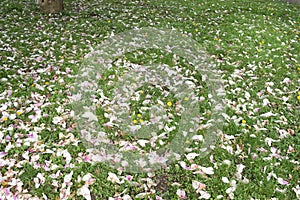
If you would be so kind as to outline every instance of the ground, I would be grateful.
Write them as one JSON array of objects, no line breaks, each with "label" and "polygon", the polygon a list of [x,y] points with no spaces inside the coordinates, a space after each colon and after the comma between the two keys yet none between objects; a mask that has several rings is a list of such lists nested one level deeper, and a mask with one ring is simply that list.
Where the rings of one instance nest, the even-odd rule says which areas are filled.
[{"label": "ground", "polygon": [[[0,58],[0,193],[0,199],[202,199],[300,199],[299,155],[300,61],[300,6],[279,1],[213,0],[206,1],[162,0],[149,1],[65,0],[64,11],[57,14],[42,14],[33,1],[15,1],[3,0],[0,4]],[[223,121],[222,131],[216,141],[214,150],[202,158],[200,150],[206,130],[206,125],[196,131],[188,149],[183,152],[179,160],[170,163],[165,167],[150,173],[132,173],[120,168],[116,169],[102,162],[97,161],[92,149],[82,136],[74,106],[74,90],[77,78],[86,58],[105,40],[124,31],[142,27],[173,28],[205,49],[209,58],[221,75],[226,93],[222,100],[227,107],[221,114]],[[100,124],[108,124],[113,117],[114,97],[111,92],[115,83],[133,66],[141,66],[147,63],[162,63],[179,72],[185,72],[196,88],[196,99],[202,102],[199,106],[199,113],[203,124],[209,124],[211,103],[210,92],[202,75],[194,71],[192,64],[170,52],[150,49],[130,52],[118,57],[110,69],[105,70],[97,79],[100,94],[94,98],[99,105],[95,113]],[[158,133],[170,136],[160,140],[155,138],[150,141],[139,141],[113,126],[105,126],[103,134],[115,142],[129,141],[130,146],[142,150],[155,152],[156,147],[171,142],[178,127],[180,116],[177,107],[181,101],[173,94],[164,91],[168,89],[147,85],[134,91],[139,96],[128,101],[130,120],[128,126],[133,127],[150,121],[149,107],[151,103],[159,103],[166,113],[162,117],[167,121]]]}]

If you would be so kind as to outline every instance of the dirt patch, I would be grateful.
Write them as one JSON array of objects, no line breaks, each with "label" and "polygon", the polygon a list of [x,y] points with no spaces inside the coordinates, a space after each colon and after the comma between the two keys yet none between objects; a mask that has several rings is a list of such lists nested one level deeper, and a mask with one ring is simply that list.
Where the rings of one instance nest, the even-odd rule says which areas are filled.
[{"label": "dirt patch", "polygon": [[286,2],[291,3],[300,4],[300,0],[283,0]]}]

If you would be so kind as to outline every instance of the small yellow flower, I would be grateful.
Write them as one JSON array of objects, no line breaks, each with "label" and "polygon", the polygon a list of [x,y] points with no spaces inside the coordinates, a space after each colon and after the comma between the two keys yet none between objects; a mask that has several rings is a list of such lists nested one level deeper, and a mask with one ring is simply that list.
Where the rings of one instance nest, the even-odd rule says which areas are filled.
[{"label": "small yellow flower", "polygon": [[300,96],[300,91],[298,91],[298,95]]},{"label": "small yellow flower", "polygon": [[3,121],[7,121],[9,119],[7,117],[3,117]]},{"label": "small yellow flower", "polygon": [[141,89],[140,94],[143,94],[145,92],[142,90]]},{"label": "small yellow flower", "polygon": [[262,49],[257,49],[257,53],[258,51],[260,54],[261,50]]},{"label": "small yellow flower", "polygon": [[195,32],[198,32],[198,29],[195,29]]},{"label": "small yellow flower", "polygon": [[17,111],[17,115],[21,115],[22,113],[22,111]]},{"label": "small yellow flower", "polygon": [[300,100],[300,95],[296,97],[298,98],[296,99]]},{"label": "small yellow flower", "polygon": [[45,85],[49,85],[49,82],[45,82]]},{"label": "small yellow flower", "polygon": [[172,102],[170,101],[168,101],[167,104],[170,108],[172,106]]},{"label": "small yellow flower", "polygon": [[259,42],[260,45],[263,45],[264,43],[264,41]]},{"label": "small yellow flower", "polygon": [[140,124],[141,123],[145,121],[142,119],[139,120]]},{"label": "small yellow flower", "polygon": [[9,184],[5,181],[4,181],[0,184],[4,187]]},{"label": "small yellow flower", "polygon": [[242,123],[245,124],[246,124],[246,120],[242,120]]},{"label": "small yellow flower", "polygon": [[32,87],[35,87],[36,84],[32,84]]},{"label": "small yellow flower", "polygon": [[133,120],[134,125],[135,124],[139,122],[137,120]]},{"label": "small yellow flower", "polygon": [[184,100],[187,101],[190,99],[187,97],[185,97]]},{"label": "small yellow flower", "polygon": [[139,118],[143,116],[141,114],[137,114],[137,118],[138,116]]}]

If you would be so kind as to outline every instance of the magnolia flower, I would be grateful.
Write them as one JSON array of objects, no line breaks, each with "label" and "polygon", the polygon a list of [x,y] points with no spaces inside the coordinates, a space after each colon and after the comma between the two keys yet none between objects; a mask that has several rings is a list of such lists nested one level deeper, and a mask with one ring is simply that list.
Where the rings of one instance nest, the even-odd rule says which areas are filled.
[{"label": "magnolia flower", "polygon": [[277,116],[277,114],[275,114],[270,111],[270,112],[265,113],[260,115],[262,117],[267,117],[265,118],[272,116]]},{"label": "magnolia flower", "polygon": [[149,194],[145,192],[142,193],[140,193],[135,196],[135,198],[139,199],[140,197],[140,199],[145,197]]},{"label": "magnolia flower", "polygon": [[299,185],[294,188],[292,188],[295,193],[296,193],[296,196],[299,200],[300,198],[300,186]]},{"label": "magnolia flower", "polygon": [[77,194],[77,195],[81,195],[82,196],[87,200],[91,200],[90,190],[89,189],[87,185],[83,185],[82,187],[78,189]]},{"label": "magnolia flower", "polygon": [[277,180],[279,184],[284,185],[288,185],[289,183],[290,182],[283,180],[285,179],[279,178]]},{"label": "magnolia flower", "polygon": [[165,200],[161,197],[156,195],[155,200]]},{"label": "magnolia flower", "polygon": [[148,142],[149,144],[149,141],[147,140],[138,140],[137,142],[140,146],[145,147]]},{"label": "magnolia flower", "polygon": [[188,160],[192,160],[196,157],[200,155],[196,153],[195,153],[190,153],[186,155],[185,155]]},{"label": "magnolia flower", "polygon": [[208,175],[214,174],[214,169],[211,167],[200,167],[201,171],[205,173],[206,174],[210,174]]},{"label": "magnolia flower", "polygon": [[64,119],[62,117],[58,116],[57,116],[53,118],[52,122],[55,124],[61,123],[60,122]]},{"label": "magnolia flower", "polygon": [[16,118],[16,114],[11,114],[9,117],[10,120],[14,120]]},{"label": "magnolia flower", "polygon": [[94,182],[97,180],[91,177],[93,176],[89,173],[87,174],[84,176],[83,176],[82,180],[86,182],[85,183],[86,185],[90,185],[94,183]]},{"label": "magnolia flower", "polygon": [[187,199],[187,197],[185,191],[185,190],[178,189],[176,193],[179,199]]},{"label": "magnolia flower", "polygon": [[126,175],[126,179],[127,181],[131,181],[133,178],[134,177],[130,175]]},{"label": "magnolia flower", "polygon": [[199,192],[206,189],[206,185],[200,182],[193,180],[192,183],[192,187],[197,190],[195,191],[198,193],[201,193]]},{"label": "magnolia flower", "polygon": [[199,141],[204,141],[204,137],[201,135],[194,135],[192,138],[192,140]]},{"label": "magnolia flower", "polygon": [[85,112],[82,116],[83,118],[87,118],[89,122],[90,121],[98,121],[98,119],[96,115],[95,115],[91,112]]},{"label": "magnolia flower", "polygon": [[5,104],[1,104],[0,111],[4,111],[7,110],[8,106]]},{"label": "magnolia flower", "polygon": [[226,193],[229,195],[230,199],[233,199],[234,197],[234,192],[236,189],[237,185],[236,184],[236,180],[232,180],[230,183],[231,187],[230,187],[226,189]]},{"label": "magnolia flower", "polygon": [[0,158],[2,158],[7,155],[7,152],[0,152]]},{"label": "magnolia flower", "polygon": [[69,174],[65,175],[64,179],[64,183],[70,183],[72,178],[73,172],[72,170]]},{"label": "magnolia flower", "polygon": [[280,82],[282,84],[283,83],[287,84],[291,82],[293,82],[288,78],[283,78],[285,79]]},{"label": "magnolia flower", "polygon": [[29,115],[28,118],[31,119],[32,124],[33,123],[38,122],[38,121],[41,117],[41,111],[39,110],[37,110],[35,114],[36,115]]},{"label": "magnolia flower", "polygon": [[191,170],[191,167],[187,166],[185,162],[183,161],[182,161],[179,163],[182,168],[186,170]]},{"label": "magnolia flower", "polygon": [[72,159],[71,154],[66,150],[60,150],[60,148],[57,152],[57,156],[63,156],[66,160],[66,164],[69,164]]},{"label": "magnolia flower", "polygon": [[242,164],[238,164],[237,166],[237,170],[236,175],[237,179],[241,180],[242,179],[242,175],[243,169],[246,167]]},{"label": "magnolia flower", "polygon": [[230,165],[231,163],[231,161],[229,160],[223,160],[222,164],[223,163],[227,165]]},{"label": "magnolia flower", "polygon": [[204,191],[200,191],[200,195],[199,199],[210,199],[211,196],[208,192]]},{"label": "magnolia flower", "polygon": [[124,200],[132,200],[132,199],[129,195],[125,195],[121,198]]},{"label": "magnolia flower", "polygon": [[163,157],[165,156],[161,156],[159,155],[155,152],[150,152],[148,156],[149,162],[151,164],[157,164],[155,163],[165,164],[168,160],[167,156]]},{"label": "magnolia flower", "polygon": [[109,172],[108,175],[107,180],[113,182],[111,183],[116,183],[120,184],[121,182],[117,175],[113,173]]},{"label": "magnolia flower", "polygon": [[25,141],[32,142],[38,141],[38,134],[35,132],[33,131],[27,134],[28,138],[25,139]]},{"label": "magnolia flower", "polygon": [[229,179],[226,177],[222,177],[222,181],[225,183],[229,183]]}]

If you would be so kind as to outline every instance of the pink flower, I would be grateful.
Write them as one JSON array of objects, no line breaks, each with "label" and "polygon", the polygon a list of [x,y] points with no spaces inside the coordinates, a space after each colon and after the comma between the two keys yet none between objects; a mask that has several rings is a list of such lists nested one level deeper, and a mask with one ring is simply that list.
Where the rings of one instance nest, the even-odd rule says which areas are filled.
[{"label": "pink flower", "polygon": [[7,155],[7,152],[0,152],[0,158],[2,158]]},{"label": "pink flower", "polygon": [[83,156],[85,162],[88,162],[92,160],[92,156],[90,155],[85,155],[87,156]]},{"label": "pink flower", "polygon": [[134,177],[130,175],[126,175],[126,180],[131,181],[133,178]]},{"label": "pink flower", "polygon": [[163,198],[158,196],[156,196],[156,200],[163,200]]},{"label": "pink flower", "polygon": [[87,200],[91,200],[91,196],[90,191],[87,185],[84,185],[80,188],[79,189],[77,192],[77,195],[81,195],[82,196]]},{"label": "pink flower", "polygon": [[277,180],[279,184],[284,185],[288,185],[289,183],[289,182],[282,179],[283,178],[278,178]]},{"label": "pink flower", "polygon": [[205,190],[206,189],[206,185],[200,182],[193,180],[192,183],[192,187],[197,190],[196,191],[198,194],[201,190]]},{"label": "pink flower", "polygon": [[178,189],[176,193],[179,199],[187,199],[187,197],[185,191],[183,190]]}]

